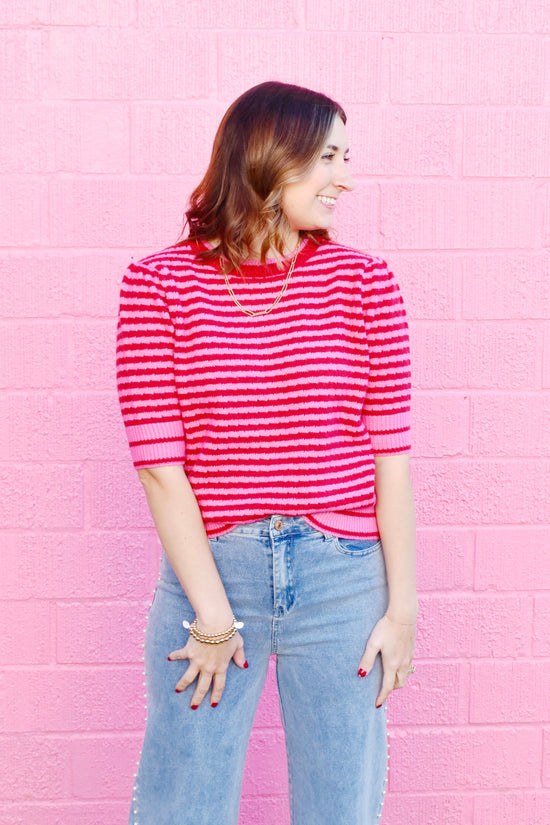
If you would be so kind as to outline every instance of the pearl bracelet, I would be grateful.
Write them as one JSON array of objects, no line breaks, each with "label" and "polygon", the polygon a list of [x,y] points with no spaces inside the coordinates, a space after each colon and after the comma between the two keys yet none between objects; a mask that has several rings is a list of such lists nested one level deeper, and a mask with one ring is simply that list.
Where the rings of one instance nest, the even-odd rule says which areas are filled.
[{"label": "pearl bracelet", "polygon": [[196,640],[202,643],[211,644],[219,644],[229,640],[234,636],[238,629],[240,629],[244,626],[244,622],[238,622],[233,616],[233,621],[229,628],[219,633],[211,634],[204,633],[198,629],[196,617],[191,624],[185,620],[182,623],[184,628],[189,630],[190,635]]}]

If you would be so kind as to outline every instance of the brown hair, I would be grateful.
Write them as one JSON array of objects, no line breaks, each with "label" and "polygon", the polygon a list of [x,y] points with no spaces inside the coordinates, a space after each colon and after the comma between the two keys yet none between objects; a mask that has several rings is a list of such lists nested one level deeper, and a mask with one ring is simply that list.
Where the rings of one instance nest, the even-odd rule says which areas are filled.
[{"label": "brown hair", "polygon": [[[204,260],[225,259],[231,268],[239,269],[242,261],[249,257],[254,239],[259,235],[264,237],[261,248],[261,259],[264,263],[270,246],[283,257],[285,235],[290,227],[280,205],[282,186],[306,176],[317,158],[337,116],[346,122],[345,112],[339,104],[323,94],[302,87],[269,80],[252,88],[239,97],[227,110],[216,133],[210,163],[204,178],[191,195],[182,235],[187,224],[190,231],[185,239],[179,238],[176,247],[190,241],[211,241],[217,238],[221,242],[218,247],[201,251],[197,257]],[[300,236],[307,235],[318,243],[329,238],[327,230],[300,231]]]}]

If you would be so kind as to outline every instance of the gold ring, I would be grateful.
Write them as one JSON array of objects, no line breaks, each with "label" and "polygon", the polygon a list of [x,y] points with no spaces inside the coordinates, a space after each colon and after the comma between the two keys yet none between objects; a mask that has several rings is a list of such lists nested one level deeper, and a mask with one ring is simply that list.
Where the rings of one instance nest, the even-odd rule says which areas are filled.
[{"label": "gold ring", "polygon": [[408,670],[407,673],[408,674],[414,673],[416,671],[416,667],[415,665],[411,665]]}]

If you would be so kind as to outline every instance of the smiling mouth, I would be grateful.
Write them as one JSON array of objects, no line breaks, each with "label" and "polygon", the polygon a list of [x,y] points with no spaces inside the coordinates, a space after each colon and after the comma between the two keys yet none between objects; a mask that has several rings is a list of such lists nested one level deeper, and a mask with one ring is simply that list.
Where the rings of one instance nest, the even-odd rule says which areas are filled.
[{"label": "smiling mouth", "polygon": [[336,205],[336,198],[327,196],[318,195],[317,197],[324,205],[332,207]]}]

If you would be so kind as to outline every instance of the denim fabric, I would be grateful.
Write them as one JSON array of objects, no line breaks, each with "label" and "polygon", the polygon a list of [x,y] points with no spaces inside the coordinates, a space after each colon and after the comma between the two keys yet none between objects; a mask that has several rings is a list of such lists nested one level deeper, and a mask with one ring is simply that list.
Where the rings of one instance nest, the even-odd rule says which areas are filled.
[{"label": "denim fabric", "polygon": [[319,533],[299,517],[273,516],[233,530],[209,542],[236,618],[244,622],[243,634],[248,670],[230,664],[225,691],[217,708],[211,708],[207,697],[195,712],[189,708],[194,686],[177,695],[173,688],[187,667],[185,662],[167,662],[167,653],[184,646],[188,635],[181,622],[195,618],[191,607],[166,557],[162,557],[160,575],[149,615],[145,649],[148,701],[148,719],[129,820],[131,825],[233,825],[237,823],[244,760],[255,711],[266,676],[270,654],[277,656],[277,679],[287,747],[292,825],[375,825],[381,813],[387,771],[386,710],[374,708],[382,677],[380,655],[366,679],[356,675],[369,633],[387,607],[387,582],[381,542],[337,538]]}]

